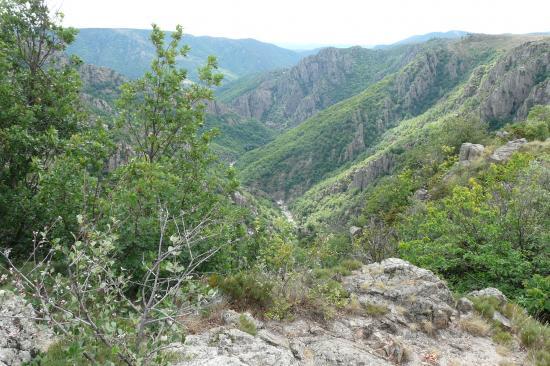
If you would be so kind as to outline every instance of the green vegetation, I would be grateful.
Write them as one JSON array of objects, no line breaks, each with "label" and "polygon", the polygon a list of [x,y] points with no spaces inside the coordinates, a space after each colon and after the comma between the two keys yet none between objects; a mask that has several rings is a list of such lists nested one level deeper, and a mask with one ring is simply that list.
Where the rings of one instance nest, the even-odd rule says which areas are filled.
[{"label": "green vegetation", "polygon": [[[220,63],[220,70],[227,80],[233,80],[240,76],[251,73],[265,71],[293,65],[299,61],[301,57],[299,53],[269,44],[250,39],[239,40],[211,37],[198,37],[186,34],[185,42],[193,51],[189,58],[177,60],[178,67],[188,69],[190,79],[194,81],[200,81],[197,69],[206,63],[208,56],[214,54],[218,56]],[[149,41],[151,34],[151,30],[129,29],[93,29],[89,28],[80,30],[75,42],[70,45],[68,52],[82,57],[85,62],[100,66],[108,67],[132,79],[140,78],[148,69],[150,62],[154,59],[156,51],[154,47]],[[166,33],[167,37],[171,35],[170,31]]]},{"label": "green vegetation", "polygon": [[[265,146],[245,154],[237,163],[243,182],[252,186],[257,186],[267,193],[282,193],[292,198],[299,196],[315,184],[355,160],[366,152],[372,153],[384,132],[394,127],[402,120],[420,115],[436,104],[442,97],[466,79],[474,68],[480,64],[489,62],[496,51],[490,47],[479,47],[473,42],[465,42],[459,46],[435,40],[425,45],[411,62],[398,71],[371,85],[367,89],[320,112],[295,128],[284,133]],[[450,60],[463,64],[460,74],[451,74],[445,66]],[[408,95],[408,90],[418,83],[429,83],[413,95]],[[428,67],[430,61],[436,64],[435,70]]]},{"label": "green vegetation", "polygon": [[[83,87],[77,72],[86,67],[74,56],[69,61],[57,56],[73,42],[77,31],[61,27],[61,17],[51,17],[44,0],[4,0],[0,5],[0,193],[2,274],[48,322],[60,338],[55,346],[32,362],[44,365],[72,363],[143,365],[168,363],[171,355],[161,350],[186,336],[181,314],[198,313],[220,292],[232,308],[251,311],[256,316],[283,321],[299,317],[325,322],[345,312],[381,318],[390,311],[385,304],[361,304],[357,297],[348,293],[341,280],[366,263],[397,255],[444,278],[457,294],[488,286],[500,288],[511,300],[525,307],[530,315],[512,302],[503,306],[493,298],[473,298],[476,316],[461,320],[461,328],[475,335],[490,335],[503,346],[520,341],[538,366],[548,362],[549,328],[535,320],[547,321],[550,316],[550,141],[550,105],[533,106],[525,121],[510,122],[481,116],[490,91],[482,88],[505,51],[526,40],[509,37],[469,36],[457,41],[434,40],[421,45],[366,51],[354,47],[339,54],[353,61],[344,87],[323,90],[332,105],[293,129],[278,135],[262,122],[230,113],[205,117],[206,111],[223,76],[213,56],[193,74],[179,67],[184,59],[197,63],[182,43],[182,27],[167,35],[154,25],[151,32],[116,31],[119,38],[150,36],[151,66],[143,75],[118,87],[122,80],[113,74]],[[217,92],[228,102],[285,73],[276,72],[249,77]],[[502,136],[529,140],[518,151],[497,165],[486,158],[506,140]],[[104,100],[115,110],[90,119],[80,98],[81,92]],[[477,160],[458,162],[460,147],[465,142],[485,144],[485,149]],[[299,223],[286,220],[268,196],[288,199]],[[256,323],[241,315],[237,326],[251,335],[257,335]],[[498,310],[513,323],[511,333],[492,318]],[[256,192],[255,196],[239,188],[238,175]],[[426,320],[421,329],[435,337],[435,324]],[[547,72],[538,72],[533,88],[548,79]],[[218,157],[238,164],[240,174]],[[517,62],[505,72],[521,72]],[[90,30],[95,36],[113,31]]]},{"label": "green vegetation", "polygon": [[262,146],[266,144],[275,138],[276,132],[268,128],[262,123],[255,120],[248,120],[242,121],[242,117],[235,115],[227,115],[219,116],[207,115],[204,128],[207,130],[217,129],[218,134],[213,140],[213,150],[223,159],[227,161],[234,161],[246,152]]},{"label": "green vegetation", "polygon": [[241,314],[239,318],[239,329],[242,331],[254,336],[257,334],[257,329],[255,324],[248,317],[243,314]]}]

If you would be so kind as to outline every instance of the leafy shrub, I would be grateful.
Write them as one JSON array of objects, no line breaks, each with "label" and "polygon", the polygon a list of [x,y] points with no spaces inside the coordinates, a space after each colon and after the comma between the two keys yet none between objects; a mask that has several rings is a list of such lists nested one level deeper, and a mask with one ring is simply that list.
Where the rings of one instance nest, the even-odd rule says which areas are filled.
[{"label": "leafy shrub", "polygon": [[265,314],[267,318],[280,321],[287,319],[292,319],[292,311],[293,305],[288,301],[284,298],[276,297]]},{"label": "leafy shrub", "polygon": [[219,286],[223,293],[229,296],[231,302],[242,308],[256,308],[265,309],[270,305],[273,299],[271,291],[274,285],[264,276],[255,272],[241,272],[236,274],[231,275],[220,281]]},{"label": "leafy shrub", "polygon": [[525,294],[521,300],[522,305],[526,307],[530,313],[538,317],[543,321],[546,320],[550,320],[550,276],[543,277],[543,276],[536,274],[531,279],[524,282],[525,290]]}]

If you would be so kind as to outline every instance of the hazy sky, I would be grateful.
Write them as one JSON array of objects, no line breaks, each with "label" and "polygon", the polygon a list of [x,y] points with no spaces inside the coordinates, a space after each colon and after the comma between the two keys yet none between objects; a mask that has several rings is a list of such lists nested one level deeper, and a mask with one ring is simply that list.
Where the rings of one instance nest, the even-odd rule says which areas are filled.
[{"label": "hazy sky", "polygon": [[436,31],[459,30],[484,33],[521,33],[550,31],[550,0],[417,0],[413,1],[399,0],[240,0],[48,0],[52,7],[59,8],[65,13],[65,24],[77,27],[99,27],[148,28],[153,21],[166,30],[173,30],[176,24],[182,24],[187,34],[221,36],[232,38],[255,38],[263,41],[286,45],[295,44],[371,45],[394,42],[412,35]]}]

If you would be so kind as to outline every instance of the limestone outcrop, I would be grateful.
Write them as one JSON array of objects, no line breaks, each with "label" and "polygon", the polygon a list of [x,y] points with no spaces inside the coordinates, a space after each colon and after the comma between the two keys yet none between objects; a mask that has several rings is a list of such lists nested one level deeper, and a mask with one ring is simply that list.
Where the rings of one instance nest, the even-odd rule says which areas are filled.
[{"label": "limestone outcrop", "polygon": [[9,291],[0,290],[0,366],[16,366],[29,361],[39,353],[46,350],[53,340],[51,332],[38,326],[33,320],[36,316],[33,307],[20,297]]},{"label": "limestone outcrop", "polygon": [[506,144],[497,148],[490,157],[489,160],[496,163],[504,162],[510,158],[512,154],[519,150],[521,146],[527,143],[527,141],[524,137],[520,139],[518,139],[511,141],[507,142]]},{"label": "limestone outcrop", "polygon": [[[224,324],[187,337],[183,344],[174,344],[174,351],[181,356],[176,366],[208,366],[221,365],[244,366],[302,366],[357,365],[388,366],[397,364],[418,365],[436,364],[441,365],[467,365],[490,366],[507,363],[521,364],[526,354],[516,344],[510,354],[502,355],[497,352],[497,346],[490,338],[474,336],[464,331],[459,325],[459,320],[473,315],[472,302],[465,298],[455,302],[446,284],[430,271],[420,268],[400,259],[391,258],[381,262],[364,266],[342,280],[344,287],[349,291],[351,299],[357,306],[356,311],[348,310],[339,313],[331,320],[322,322],[304,318],[284,322],[255,320],[250,314],[240,314],[230,310],[225,312],[222,317]],[[240,329],[239,320],[241,316],[256,325],[256,330],[250,334]],[[493,288],[478,292],[483,296],[499,295]]]},{"label": "limestone outcrop", "polygon": [[482,144],[463,143],[460,148],[459,155],[459,162],[464,165],[466,165],[482,156],[485,148]]}]

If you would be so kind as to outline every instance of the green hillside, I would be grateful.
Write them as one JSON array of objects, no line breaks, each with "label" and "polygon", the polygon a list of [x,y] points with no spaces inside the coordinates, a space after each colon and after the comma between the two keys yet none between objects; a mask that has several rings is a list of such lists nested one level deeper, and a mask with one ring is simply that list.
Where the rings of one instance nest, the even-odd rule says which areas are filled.
[{"label": "green hillside", "polygon": [[331,172],[351,162],[374,147],[382,134],[403,120],[422,114],[461,83],[465,81],[479,65],[488,64],[500,54],[501,49],[522,42],[514,38],[498,37],[472,36],[460,41],[450,41],[436,40],[426,43],[411,62],[397,72],[370,86],[364,91],[356,95],[322,111],[297,127],[283,134],[266,146],[248,153],[237,163],[242,170],[241,177],[245,183],[256,186],[277,197],[296,197]]},{"label": "green hillside", "polygon": [[[188,58],[179,60],[178,65],[187,69],[192,80],[197,80],[197,68],[203,65],[209,55],[216,55],[226,80],[233,80],[247,74],[291,66],[298,62],[303,57],[299,53],[252,39],[234,39],[186,35],[182,42],[190,46],[191,50]],[[130,29],[101,29],[88,28],[80,30],[75,42],[68,47],[68,52],[80,56],[85,62],[99,66],[108,67],[132,79],[139,77],[148,69],[155,53],[150,41],[150,30]]]}]

